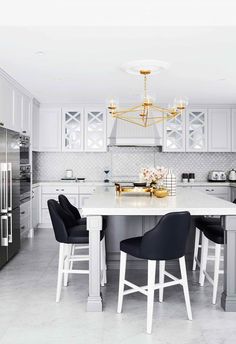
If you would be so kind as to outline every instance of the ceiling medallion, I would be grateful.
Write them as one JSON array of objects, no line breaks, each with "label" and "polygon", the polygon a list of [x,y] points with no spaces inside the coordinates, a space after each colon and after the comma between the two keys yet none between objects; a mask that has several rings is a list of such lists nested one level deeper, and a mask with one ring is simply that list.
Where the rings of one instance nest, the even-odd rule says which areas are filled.
[{"label": "ceiling medallion", "polygon": [[147,88],[147,77],[151,74],[156,74],[169,67],[169,65],[167,62],[155,60],[143,60],[139,61],[130,62],[121,67],[130,74],[138,74],[144,77],[144,90],[141,103],[129,108],[125,109],[118,109],[118,102],[112,99],[109,102],[108,109],[113,118],[120,119],[144,127],[148,127],[161,122],[167,119],[173,118],[181,114],[188,104],[188,101],[186,97],[179,97],[174,99],[174,104],[164,108],[154,103],[152,97],[148,95]]}]

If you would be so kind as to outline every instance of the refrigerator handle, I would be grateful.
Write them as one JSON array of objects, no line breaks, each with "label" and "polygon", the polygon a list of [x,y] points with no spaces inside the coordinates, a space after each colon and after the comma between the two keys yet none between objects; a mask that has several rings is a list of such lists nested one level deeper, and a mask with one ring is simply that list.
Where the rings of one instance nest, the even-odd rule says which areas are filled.
[{"label": "refrigerator handle", "polygon": [[12,214],[10,213],[8,213],[8,243],[12,243],[13,242],[13,238],[12,225]]},{"label": "refrigerator handle", "polygon": [[[1,218],[1,246],[8,246],[8,216],[6,215],[2,215]],[[4,225],[5,223],[5,227]]]},{"label": "refrigerator handle", "polygon": [[7,213],[7,168],[6,163],[1,163],[0,166],[0,174],[1,198],[1,213]]},{"label": "refrigerator handle", "polygon": [[7,170],[8,176],[8,183],[7,181],[8,189],[8,198],[7,196],[8,204],[8,211],[12,211],[12,163],[8,163],[8,172]]}]

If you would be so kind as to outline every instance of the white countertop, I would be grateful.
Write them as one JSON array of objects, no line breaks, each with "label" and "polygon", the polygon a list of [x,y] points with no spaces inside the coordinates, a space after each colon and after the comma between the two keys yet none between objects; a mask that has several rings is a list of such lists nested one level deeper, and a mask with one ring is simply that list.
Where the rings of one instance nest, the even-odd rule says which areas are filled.
[{"label": "white countertop", "polygon": [[[104,181],[81,181],[77,182],[73,180],[57,180],[53,181],[47,180],[49,181],[33,181],[33,187],[39,186],[42,185],[60,185],[71,184],[89,186],[113,186],[114,184],[113,182],[107,183],[102,182]],[[236,187],[236,182],[228,182],[230,181],[224,182],[214,182],[200,181],[196,181],[193,183],[189,183],[177,182],[177,186],[183,187],[206,186],[229,186]]]},{"label": "white countertop", "polygon": [[86,202],[84,207],[82,209],[83,216],[96,215],[156,215],[163,215],[169,212],[178,211],[189,211],[193,215],[232,215],[236,216],[236,205],[230,202],[190,189],[179,189],[176,196],[170,196],[163,198],[150,197],[149,195],[138,195],[124,194],[120,196],[116,195],[114,188],[104,187],[97,187],[95,194],[90,197]]}]

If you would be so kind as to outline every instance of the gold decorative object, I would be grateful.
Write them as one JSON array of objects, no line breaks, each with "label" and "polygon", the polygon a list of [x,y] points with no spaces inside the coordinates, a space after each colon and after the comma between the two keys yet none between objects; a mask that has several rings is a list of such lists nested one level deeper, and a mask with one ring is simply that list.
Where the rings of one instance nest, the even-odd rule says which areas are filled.
[{"label": "gold decorative object", "polygon": [[143,99],[142,103],[126,109],[119,109],[116,100],[110,100],[108,107],[109,113],[115,118],[122,120],[144,127],[148,127],[161,122],[178,116],[181,114],[188,104],[188,101],[186,97],[182,97],[176,98],[173,105],[166,108],[154,104],[152,98],[148,95],[147,90],[147,76],[152,73],[152,69],[140,69],[138,73],[144,77],[144,92]]},{"label": "gold decorative object", "polygon": [[157,188],[156,190],[155,188],[153,192],[156,197],[161,198],[165,197],[169,195],[168,190],[164,188]]}]

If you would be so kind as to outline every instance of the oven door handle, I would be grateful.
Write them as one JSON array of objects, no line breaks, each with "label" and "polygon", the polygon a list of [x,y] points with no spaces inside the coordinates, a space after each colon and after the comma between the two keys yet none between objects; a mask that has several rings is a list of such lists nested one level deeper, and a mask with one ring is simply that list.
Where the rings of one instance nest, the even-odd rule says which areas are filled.
[{"label": "oven door handle", "polygon": [[12,223],[12,214],[10,213],[8,213],[8,243],[12,243],[13,242],[13,238]]}]

